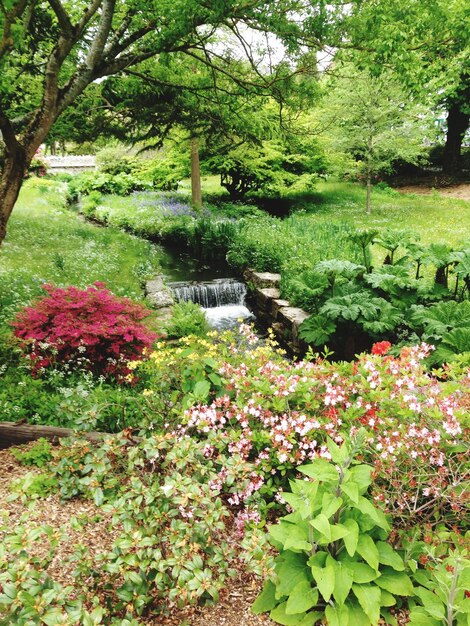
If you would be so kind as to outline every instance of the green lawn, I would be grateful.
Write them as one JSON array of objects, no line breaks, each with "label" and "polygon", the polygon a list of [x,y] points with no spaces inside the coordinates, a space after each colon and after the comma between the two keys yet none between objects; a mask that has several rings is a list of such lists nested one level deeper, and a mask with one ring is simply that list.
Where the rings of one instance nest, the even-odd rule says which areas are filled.
[{"label": "green lawn", "polygon": [[444,242],[457,246],[470,240],[470,202],[442,196],[437,193],[427,196],[415,194],[402,194],[395,190],[374,188],[372,194],[372,213],[368,217],[364,211],[365,201],[365,189],[361,186],[350,183],[322,182],[318,184],[318,193],[308,212],[311,217],[323,221],[344,221],[358,227],[373,227],[412,231],[418,234],[423,243]]},{"label": "green lawn", "polygon": [[65,206],[66,188],[64,183],[41,179],[31,179],[25,183],[9,223],[7,238],[0,249],[0,325],[10,319],[19,308],[41,292],[41,283],[50,282],[60,286],[72,284],[82,287],[97,281],[104,281],[114,293],[142,299],[142,282],[144,278],[158,271],[158,255],[149,243],[114,228],[104,229],[84,222]]},{"label": "green lawn", "polygon": [[[316,191],[308,201],[302,200],[302,206],[307,206],[306,211],[311,218],[320,221],[344,222],[362,228],[367,227],[412,230],[420,236],[422,242],[427,244],[439,241],[458,246],[462,243],[470,241],[470,202],[443,196],[436,192],[430,195],[403,194],[394,189],[374,187],[372,193],[372,213],[368,217],[365,212],[365,188],[358,184],[343,182],[322,181],[317,184]],[[202,179],[202,191],[211,194],[224,191],[220,186],[217,176],[207,176]],[[189,181],[183,181],[180,188],[190,191]]]}]

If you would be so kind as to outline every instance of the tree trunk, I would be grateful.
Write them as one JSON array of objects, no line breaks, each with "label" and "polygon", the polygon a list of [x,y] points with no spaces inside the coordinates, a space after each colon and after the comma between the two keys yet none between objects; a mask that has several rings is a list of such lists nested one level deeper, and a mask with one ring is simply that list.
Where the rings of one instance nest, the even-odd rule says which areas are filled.
[{"label": "tree trunk", "polygon": [[470,117],[469,113],[465,113],[461,111],[462,103],[457,103],[450,106],[448,110],[447,125],[447,133],[443,159],[443,172],[450,175],[458,174],[462,171],[461,151],[463,139],[466,132],[469,126]]},{"label": "tree trunk", "polygon": [[25,153],[23,149],[18,148],[13,154],[6,155],[3,163],[3,167],[0,180],[0,246],[6,235],[7,224],[19,194],[24,178],[27,166],[27,161]]},{"label": "tree trunk", "polygon": [[197,138],[192,138],[191,143],[191,182],[192,204],[196,209],[200,209],[202,206],[202,201],[201,180],[200,171],[199,150],[199,146]]},{"label": "tree trunk", "polygon": [[371,211],[371,175],[370,171],[367,172],[366,189],[366,211],[367,215],[370,215]]}]

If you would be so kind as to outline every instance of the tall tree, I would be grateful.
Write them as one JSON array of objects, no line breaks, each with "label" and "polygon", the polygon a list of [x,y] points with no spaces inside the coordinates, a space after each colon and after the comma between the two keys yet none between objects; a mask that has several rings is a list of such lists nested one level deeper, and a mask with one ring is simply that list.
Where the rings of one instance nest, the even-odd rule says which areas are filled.
[{"label": "tall tree", "polygon": [[350,5],[350,12],[343,41],[342,54],[351,54],[360,67],[367,67],[376,74],[383,70],[393,70],[399,80],[413,93],[437,108],[445,108],[447,112],[447,130],[443,169],[447,174],[457,174],[461,169],[461,151],[463,139],[469,127],[470,113],[470,6],[467,0],[354,0]]},{"label": "tall tree", "polygon": [[243,40],[242,23],[261,32],[276,32],[288,49],[293,50],[302,34],[297,18],[301,9],[317,19],[317,3],[306,4],[301,0],[231,0],[227,2],[216,0],[73,0],[3,0],[0,4],[0,137],[0,243],[5,238],[7,224],[21,187],[25,170],[58,117],[71,106],[90,84],[104,77],[117,74],[146,60],[180,52],[190,56],[196,65],[201,63],[221,72],[225,71],[226,56],[220,48],[206,46],[218,28],[223,27]]}]

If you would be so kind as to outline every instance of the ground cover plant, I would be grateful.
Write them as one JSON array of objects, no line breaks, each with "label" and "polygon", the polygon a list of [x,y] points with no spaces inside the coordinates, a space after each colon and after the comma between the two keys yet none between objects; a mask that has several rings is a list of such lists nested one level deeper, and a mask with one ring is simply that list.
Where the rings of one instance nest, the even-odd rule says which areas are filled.
[{"label": "ground cover plant", "polygon": [[[59,540],[50,529],[3,528],[0,609],[8,619],[43,619],[44,623],[59,624],[71,619],[107,624],[119,623],[142,624],[182,603],[213,601],[235,571],[247,567],[269,582],[254,611],[270,610],[273,621],[282,624],[313,624],[325,614],[329,624],[357,623],[377,624],[379,613],[392,625],[396,606],[409,606],[414,624],[451,612],[455,624],[464,624],[469,608],[464,592],[468,571],[468,555],[464,550],[468,501],[467,447],[470,386],[468,368],[456,365],[446,371],[447,380],[435,378],[422,365],[430,349],[427,345],[404,349],[398,357],[389,356],[390,346],[384,341],[352,363],[333,364],[321,358],[296,363],[288,362],[272,339],[261,343],[246,324],[236,332],[212,333],[206,338],[184,338],[174,343],[158,342],[148,358],[131,368],[139,382],[138,391],[147,409],[142,418],[139,441],[131,435],[110,437],[97,446],[78,438],[54,451],[47,472],[63,498],[91,499],[111,516],[118,535],[98,558],[81,546],[71,558],[76,560],[74,590],[54,581],[47,571]],[[50,538],[49,556],[38,560],[34,543]],[[266,546],[265,522],[269,522],[273,553]],[[40,452],[22,457],[42,459]],[[19,484],[15,494],[27,495]]]}]

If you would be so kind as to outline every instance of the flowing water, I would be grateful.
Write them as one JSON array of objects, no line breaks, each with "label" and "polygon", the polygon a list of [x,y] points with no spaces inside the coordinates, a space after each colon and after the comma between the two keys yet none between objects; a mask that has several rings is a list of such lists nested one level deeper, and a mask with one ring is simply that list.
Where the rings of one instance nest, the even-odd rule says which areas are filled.
[{"label": "flowing water", "polygon": [[192,301],[201,306],[204,310],[210,326],[215,329],[220,330],[235,327],[240,319],[247,321],[254,321],[255,317],[245,304],[246,288],[244,283],[229,275],[234,271],[222,260],[212,264],[203,263],[186,252],[167,246],[160,246],[162,251],[160,260],[163,271],[167,279],[167,284],[172,290],[177,301]]},{"label": "flowing water", "polygon": [[219,278],[212,281],[196,282],[179,282],[167,283],[174,293],[176,301],[191,301],[201,306],[204,310],[210,326],[218,330],[232,327],[236,325],[240,319],[245,320],[254,320],[254,316],[245,305],[246,287],[244,283],[231,278]]}]

